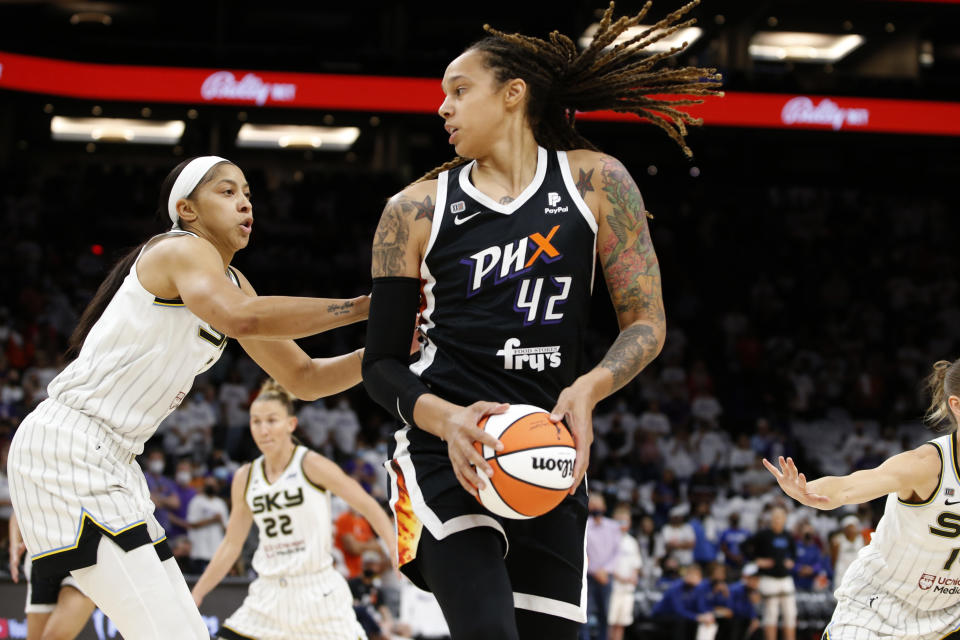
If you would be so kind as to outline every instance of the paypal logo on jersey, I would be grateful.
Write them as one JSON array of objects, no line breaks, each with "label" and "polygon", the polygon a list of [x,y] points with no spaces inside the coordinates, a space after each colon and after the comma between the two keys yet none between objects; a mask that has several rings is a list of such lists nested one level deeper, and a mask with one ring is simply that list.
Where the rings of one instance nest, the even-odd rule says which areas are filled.
[{"label": "paypal logo on jersey", "polygon": [[549,214],[565,213],[569,210],[569,206],[558,206],[561,201],[561,197],[559,193],[555,192],[548,192],[548,206],[544,208],[544,213]]},{"label": "paypal logo on jersey", "polygon": [[468,282],[467,298],[478,293],[485,279],[495,273],[495,285],[527,272],[539,258],[549,264],[564,257],[553,245],[552,240],[561,225],[555,225],[545,236],[538,232],[501,246],[496,245],[483,249],[460,262],[470,267],[470,276]]}]

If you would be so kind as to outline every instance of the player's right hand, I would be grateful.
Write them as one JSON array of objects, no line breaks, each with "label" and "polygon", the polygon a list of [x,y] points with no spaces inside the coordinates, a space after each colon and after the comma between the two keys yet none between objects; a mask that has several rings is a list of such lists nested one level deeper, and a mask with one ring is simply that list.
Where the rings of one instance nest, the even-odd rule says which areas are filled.
[{"label": "player's right hand", "polygon": [[509,408],[509,404],[483,401],[479,401],[451,413],[442,428],[443,438],[447,443],[449,456],[455,474],[462,487],[474,497],[478,497],[478,488],[483,489],[486,485],[484,477],[491,477],[494,471],[474,445],[478,441],[499,451],[503,449],[503,445],[495,438],[478,427],[478,423],[484,416],[502,413]]},{"label": "player's right hand", "polygon": [[830,498],[813,493],[808,490],[805,475],[799,472],[792,458],[779,456],[779,469],[764,458],[763,463],[769,472],[774,476],[784,493],[804,505],[816,508],[821,508],[830,503]]},{"label": "player's right hand", "polygon": [[11,577],[14,583],[18,583],[19,577],[19,570],[20,560],[26,549],[25,544],[21,542],[19,545],[11,545],[9,552],[9,566]]}]

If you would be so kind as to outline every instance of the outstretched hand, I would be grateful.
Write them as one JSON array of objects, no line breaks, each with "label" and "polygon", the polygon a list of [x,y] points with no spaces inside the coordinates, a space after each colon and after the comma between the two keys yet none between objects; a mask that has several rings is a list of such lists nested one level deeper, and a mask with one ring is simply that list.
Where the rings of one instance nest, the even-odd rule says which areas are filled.
[{"label": "outstretched hand", "polygon": [[791,457],[778,456],[779,469],[764,458],[763,464],[774,477],[783,491],[790,497],[804,505],[817,508],[822,508],[830,503],[830,498],[813,493],[808,490],[805,474],[799,472]]}]

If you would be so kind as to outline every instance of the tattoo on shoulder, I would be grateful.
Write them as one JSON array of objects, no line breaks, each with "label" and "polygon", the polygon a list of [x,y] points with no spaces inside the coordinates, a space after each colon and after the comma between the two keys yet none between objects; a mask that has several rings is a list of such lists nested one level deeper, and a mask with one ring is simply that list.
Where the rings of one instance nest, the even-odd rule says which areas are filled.
[{"label": "tattoo on shoulder", "polygon": [[587,173],[581,168],[579,171],[579,177],[575,185],[582,198],[589,191],[595,191],[592,182],[594,169],[590,169]]},{"label": "tattoo on shoulder", "polygon": [[376,230],[372,250],[372,277],[380,277],[392,275],[402,272],[403,266],[403,260],[410,231],[409,213],[414,209],[411,201],[403,196],[399,196],[388,202]]},{"label": "tattoo on shoulder", "polygon": [[425,218],[432,222],[433,219],[435,206],[429,194],[422,202],[418,202],[411,200],[410,201],[416,212],[414,219],[417,220]]}]

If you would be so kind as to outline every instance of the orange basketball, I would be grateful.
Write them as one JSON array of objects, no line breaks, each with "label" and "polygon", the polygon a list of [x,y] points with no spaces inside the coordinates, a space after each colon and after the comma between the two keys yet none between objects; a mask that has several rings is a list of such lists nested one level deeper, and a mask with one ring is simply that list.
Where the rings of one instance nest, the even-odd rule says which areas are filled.
[{"label": "orange basketball", "polygon": [[478,442],[474,444],[493,469],[493,477],[487,478],[486,487],[479,491],[479,501],[490,511],[505,518],[526,519],[547,513],[563,500],[573,483],[573,470],[576,454],[572,437],[565,424],[549,421],[549,412],[532,405],[513,404],[505,413],[486,416],[477,425],[501,441],[504,447],[500,453]]}]

